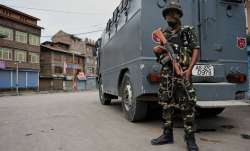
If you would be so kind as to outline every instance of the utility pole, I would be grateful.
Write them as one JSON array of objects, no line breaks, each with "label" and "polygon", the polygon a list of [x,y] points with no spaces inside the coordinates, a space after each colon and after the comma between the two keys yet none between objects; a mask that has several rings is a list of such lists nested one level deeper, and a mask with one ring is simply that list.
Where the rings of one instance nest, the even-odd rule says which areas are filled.
[{"label": "utility pole", "polygon": [[73,82],[72,80],[73,84],[73,91],[76,91],[77,88],[75,87],[77,86],[75,78],[75,55],[74,51],[72,51],[73,59]]},{"label": "utility pole", "polygon": [[16,64],[16,94],[19,95],[19,62],[18,61],[14,64]]},{"label": "utility pole", "polygon": [[73,75],[75,75],[75,54],[73,50]]}]

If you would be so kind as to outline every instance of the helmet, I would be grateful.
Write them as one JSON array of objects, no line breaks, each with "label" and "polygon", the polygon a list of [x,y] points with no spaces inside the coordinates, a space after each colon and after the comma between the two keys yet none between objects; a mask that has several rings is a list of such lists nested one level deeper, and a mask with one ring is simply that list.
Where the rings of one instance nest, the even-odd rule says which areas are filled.
[{"label": "helmet", "polygon": [[183,12],[181,8],[181,6],[179,2],[179,0],[169,0],[169,1],[166,5],[166,6],[162,12],[163,17],[164,17],[170,13],[168,12],[175,10],[180,16],[181,18],[183,16]]}]

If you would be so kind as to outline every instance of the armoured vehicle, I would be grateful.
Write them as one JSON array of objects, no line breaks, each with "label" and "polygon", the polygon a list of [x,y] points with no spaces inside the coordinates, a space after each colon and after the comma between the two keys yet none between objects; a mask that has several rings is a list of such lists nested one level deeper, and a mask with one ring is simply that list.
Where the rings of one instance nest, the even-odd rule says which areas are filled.
[{"label": "armoured vehicle", "polygon": [[[109,105],[112,99],[121,98],[123,110],[128,120],[133,121],[141,120],[145,118],[150,102],[158,101],[157,96],[160,78],[159,75],[161,67],[157,62],[152,50],[155,45],[151,38],[152,31],[159,27],[166,27],[167,24],[162,17],[162,9],[168,0],[122,0],[120,4],[113,13],[113,17],[108,22],[106,28],[98,42],[98,76],[100,100],[103,105]],[[246,20],[245,15],[244,0],[180,0],[184,13],[182,20],[183,25],[193,26],[197,31],[201,46],[200,61],[194,68],[192,78],[198,95],[197,110],[198,114],[215,115],[220,113],[228,106],[248,105],[243,101],[245,93],[248,91],[248,81],[247,77],[248,71],[248,67],[246,45]]]}]

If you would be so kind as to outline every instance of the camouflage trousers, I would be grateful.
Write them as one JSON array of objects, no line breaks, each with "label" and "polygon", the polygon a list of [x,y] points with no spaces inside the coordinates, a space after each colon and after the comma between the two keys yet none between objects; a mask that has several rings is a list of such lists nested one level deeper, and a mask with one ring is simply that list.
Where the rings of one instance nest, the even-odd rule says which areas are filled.
[{"label": "camouflage trousers", "polygon": [[187,80],[183,78],[174,76],[171,69],[167,67],[163,67],[161,74],[161,79],[159,93],[159,97],[160,99],[159,104],[161,104],[163,108],[162,119],[163,117],[164,122],[163,127],[166,128],[173,128],[173,119],[174,111],[176,108],[181,110],[184,123],[184,130],[186,134],[190,134],[194,132],[195,112],[195,107],[197,99],[196,96],[195,90],[191,81]]}]

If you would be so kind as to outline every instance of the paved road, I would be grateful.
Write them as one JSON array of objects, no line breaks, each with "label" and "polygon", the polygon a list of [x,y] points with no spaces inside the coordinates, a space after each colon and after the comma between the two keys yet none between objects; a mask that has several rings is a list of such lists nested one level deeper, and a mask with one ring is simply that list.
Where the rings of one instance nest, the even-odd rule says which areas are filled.
[{"label": "paved road", "polygon": [[[159,119],[152,118],[144,122],[135,124],[127,122],[124,118],[120,104],[116,102],[109,106],[102,106],[98,101],[98,96],[97,92],[86,92],[82,93],[70,93],[48,94],[14,97],[0,97],[0,151],[55,151],[59,150],[66,151],[185,151],[185,145],[183,139],[183,128],[175,128],[175,144],[155,147],[150,145],[150,139],[159,135],[161,123]],[[198,119],[198,128],[205,130],[197,134],[197,139],[202,151],[250,151],[250,140],[244,139],[241,136],[242,133],[250,134],[250,107],[236,108],[227,109],[222,115],[217,118],[209,119]],[[177,121],[177,127],[181,124]]]}]

